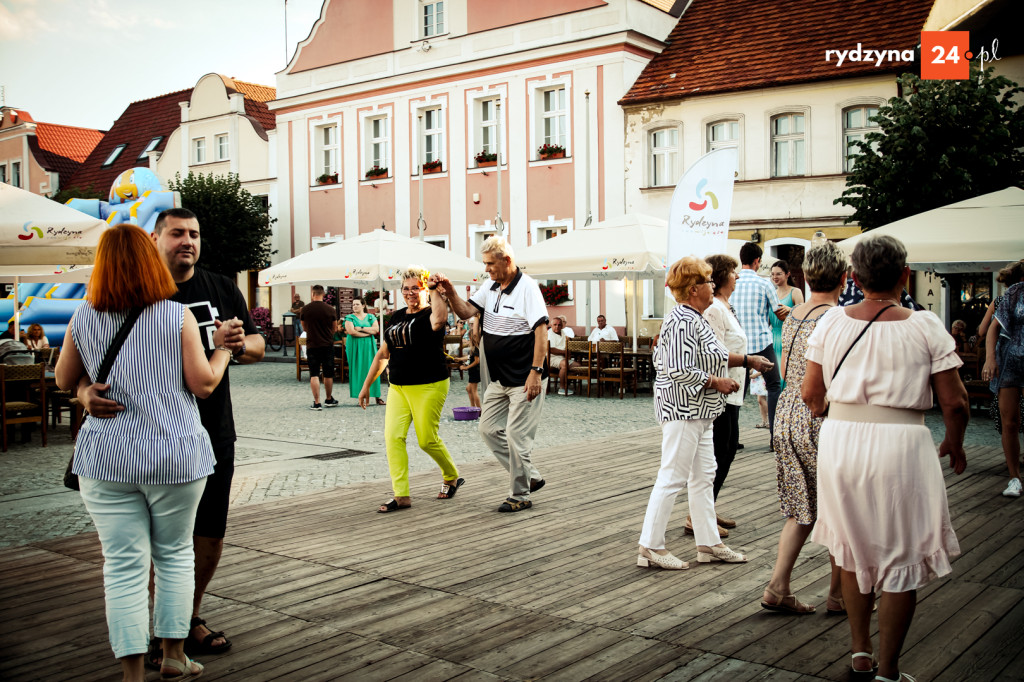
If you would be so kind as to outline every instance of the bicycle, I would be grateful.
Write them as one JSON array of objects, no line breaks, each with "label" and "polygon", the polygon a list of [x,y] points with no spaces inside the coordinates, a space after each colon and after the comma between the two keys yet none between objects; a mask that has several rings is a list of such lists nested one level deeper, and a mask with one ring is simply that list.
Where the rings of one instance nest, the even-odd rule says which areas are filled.
[{"label": "bicycle", "polygon": [[257,329],[263,338],[268,349],[272,351],[279,351],[282,349],[284,341],[282,333],[278,327],[272,327],[268,332],[258,325],[257,324]]}]

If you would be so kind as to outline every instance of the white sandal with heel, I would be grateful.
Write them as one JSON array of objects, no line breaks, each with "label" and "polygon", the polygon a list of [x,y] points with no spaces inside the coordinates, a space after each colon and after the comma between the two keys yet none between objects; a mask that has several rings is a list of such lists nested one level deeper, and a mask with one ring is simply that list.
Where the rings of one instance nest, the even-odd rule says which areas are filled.
[{"label": "white sandal with heel", "polygon": [[641,546],[637,560],[637,566],[646,568],[651,567],[660,568],[668,570],[683,570],[689,568],[689,564],[679,559],[670,553],[662,555]]},{"label": "white sandal with heel", "polygon": [[719,561],[727,563],[744,563],[748,561],[746,556],[725,546],[722,547],[710,546],[710,552],[705,552],[698,549],[697,559],[699,563],[709,563],[713,561]]}]

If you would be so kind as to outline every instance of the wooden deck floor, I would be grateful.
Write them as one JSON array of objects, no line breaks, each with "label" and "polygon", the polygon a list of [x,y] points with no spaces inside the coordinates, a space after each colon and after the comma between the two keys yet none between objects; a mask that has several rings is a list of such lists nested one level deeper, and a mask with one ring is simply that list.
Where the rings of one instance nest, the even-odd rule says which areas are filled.
[{"label": "wooden deck floor", "polygon": [[[659,457],[659,430],[650,430],[535,454],[549,485],[534,496],[534,509],[514,514],[496,514],[508,477],[492,460],[463,468],[467,484],[453,501],[434,501],[438,475],[413,477],[414,509],[383,516],[372,511],[387,495],[386,484],[363,484],[232,510],[226,552],[203,609],[205,618],[231,636],[235,647],[223,656],[203,658],[209,680],[654,680],[847,680],[848,632],[845,618],[824,615],[829,566],[823,548],[809,544],[796,568],[793,588],[822,612],[804,618],[774,614],[759,608],[760,593],[769,576],[782,520],[777,510],[774,465],[763,431],[749,431],[719,502],[720,511],[740,522],[728,543],[752,557],[746,565],[698,565],[678,573],[636,568],[636,541]],[[954,562],[954,574],[920,591],[917,615],[905,648],[904,667],[920,681],[1022,679],[1024,673],[1024,502],[999,496],[1005,482],[1001,452],[989,448],[970,451],[967,474],[946,477],[952,516],[964,553]],[[121,678],[107,642],[99,546],[94,533],[0,551],[0,680],[113,680]],[[683,494],[670,530],[669,546],[684,558],[695,559],[692,540],[680,531],[686,512]]]}]

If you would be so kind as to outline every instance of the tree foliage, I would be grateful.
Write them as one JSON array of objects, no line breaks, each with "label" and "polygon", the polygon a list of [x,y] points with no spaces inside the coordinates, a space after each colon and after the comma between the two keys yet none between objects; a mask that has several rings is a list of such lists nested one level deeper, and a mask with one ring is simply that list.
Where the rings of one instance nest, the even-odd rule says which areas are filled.
[{"label": "tree foliage", "polygon": [[82,188],[75,186],[61,189],[49,198],[64,205],[68,200],[73,198],[106,200],[108,197],[108,192],[103,192],[95,188],[94,184],[90,183],[86,188]]},{"label": "tree foliage", "polygon": [[241,186],[238,175],[216,176],[190,172],[184,179],[179,173],[168,184],[169,189],[180,193],[182,206],[194,212],[200,224],[201,242],[200,265],[206,269],[231,277],[242,271],[265,268],[272,253],[270,241],[272,233],[271,226],[277,219],[271,219],[261,199],[253,196]]},{"label": "tree foliage", "polygon": [[904,74],[899,80],[903,97],[892,97],[872,119],[878,123],[880,130],[866,134],[864,141],[857,142],[856,164],[846,181],[847,188],[834,203],[853,207],[855,212],[844,222],[858,222],[864,231],[934,208],[1024,183],[1024,109],[1020,104],[1023,89],[1003,76],[993,76],[991,67],[983,73],[973,64],[969,80],[923,80],[911,74]]}]

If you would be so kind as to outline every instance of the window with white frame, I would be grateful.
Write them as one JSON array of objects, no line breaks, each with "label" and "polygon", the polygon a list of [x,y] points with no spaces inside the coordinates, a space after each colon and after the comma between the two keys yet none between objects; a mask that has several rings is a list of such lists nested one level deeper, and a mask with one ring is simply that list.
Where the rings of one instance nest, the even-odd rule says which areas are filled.
[{"label": "window with white frame", "polygon": [[445,33],[444,1],[432,1],[420,0],[420,14],[421,20],[420,29],[420,38],[427,38],[443,34]]},{"label": "window with white frame", "polygon": [[566,147],[567,141],[567,114],[566,87],[562,87],[541,90],[541,121],[540,140],[541,144],[554,145]]},{"label": "window with white frame", "polygon": [[192,140],[192,164],[201,164],[206,162],[206,142],[205,138],[197,138]]},{"label": "window with white frame", "polygon": [[[846,108],[843,112],[843,170],[848,173],[852,171],[856,161],[854,156],[861,153],[854,142],[859,141],[865,141],[865,137],[869,132],[878,131],[879,127],[877,122],[869,120],[878,113],[878,107],[869,105]],[[876,148],[878,143],[872,143],[872,148]]]},{"label": "window with white frame", "polygon": [[724,148],[738,148],[739,144],[739,122],[735,120],[722,120],[707,125],[707,151],[712,151]]},{"label": "window with white frame", "polygon": [[[533,243],[536,244],[550,239],[554,239],[569,232],[569,224],[553,221],[550,216],[548,221],[542,222],[533,222]],[[569,299],[573,298],[573,285],[572,281],[566,280],[538,280],[539,286],[546,287],[557,284],[566,286],[566,292]]]},{"label": "window with white frame", "polygon": [[[365,159],[364,164],[366,172],[376,169],[388,171],[390,158],[390,121],[387,115],[366,118],[364,122],[365,130]],[[390,171],[381,175],[381,177],[390,175]]]},{"label": "window with white frame", "polygon": [[648,134],[650,164],[648,185],[652,187],[672,185],[676,182],[680,168],[679,131],[678,126],[672,126],[652,130]]},{"label": "window with white frame", "polygon": [[159,144],[163,138],[162,136],[153,137],[139,155],[138,160],[142,160],[146,159],[149,152],[154,151]]},{"label": "window with white frame", "polygon": [[787,113],[772,117],[771,122],[771,177],[801,176],[805,174],[805,116],[800,113]]},{"label": "window with white frame", "polygon": [[215,148],[216,160],[220,161],[227,160],[230,154],[229,139],[229,134],[220,134],[215,136]]},{"label": "window with white frame", "polygon": [[318,126],[314,129],[315,152],[314,150],[315,165],[314,172],[317,177],[324,175],[332,176],[339,172],[340,146],[339,126],[335,123]]},{"label": "window with white frame", "polygon": [[11,163],[11,185],[15,187],[22,187],[21,178],[21,161],[16,161]]},{"label": "window with white frame", "polygon": [[424,236],[423,241],[428,244],[447,250],[447,237],[443,236]]},{"label": "window with white frame", "polygon": [[422,118],[422,127],[420,133],[420,163],[425,164],[443,160],[444,134],[443,109],[439,107],[419,111]]},{"label": "window with white frame", "polygon": [[127,146],[126,144],[120,144],[112,150],[102,165],[102,167],[108,167],[112,165]]},{"label": "window with white frame", "polygon": [[498,137],[500,128],[498,124],[498,114],[497,114],[499,99],[493,98],[477,100],[475,104],[478,123],[477,148],[473,154],[496,154],[498,150]]}]

